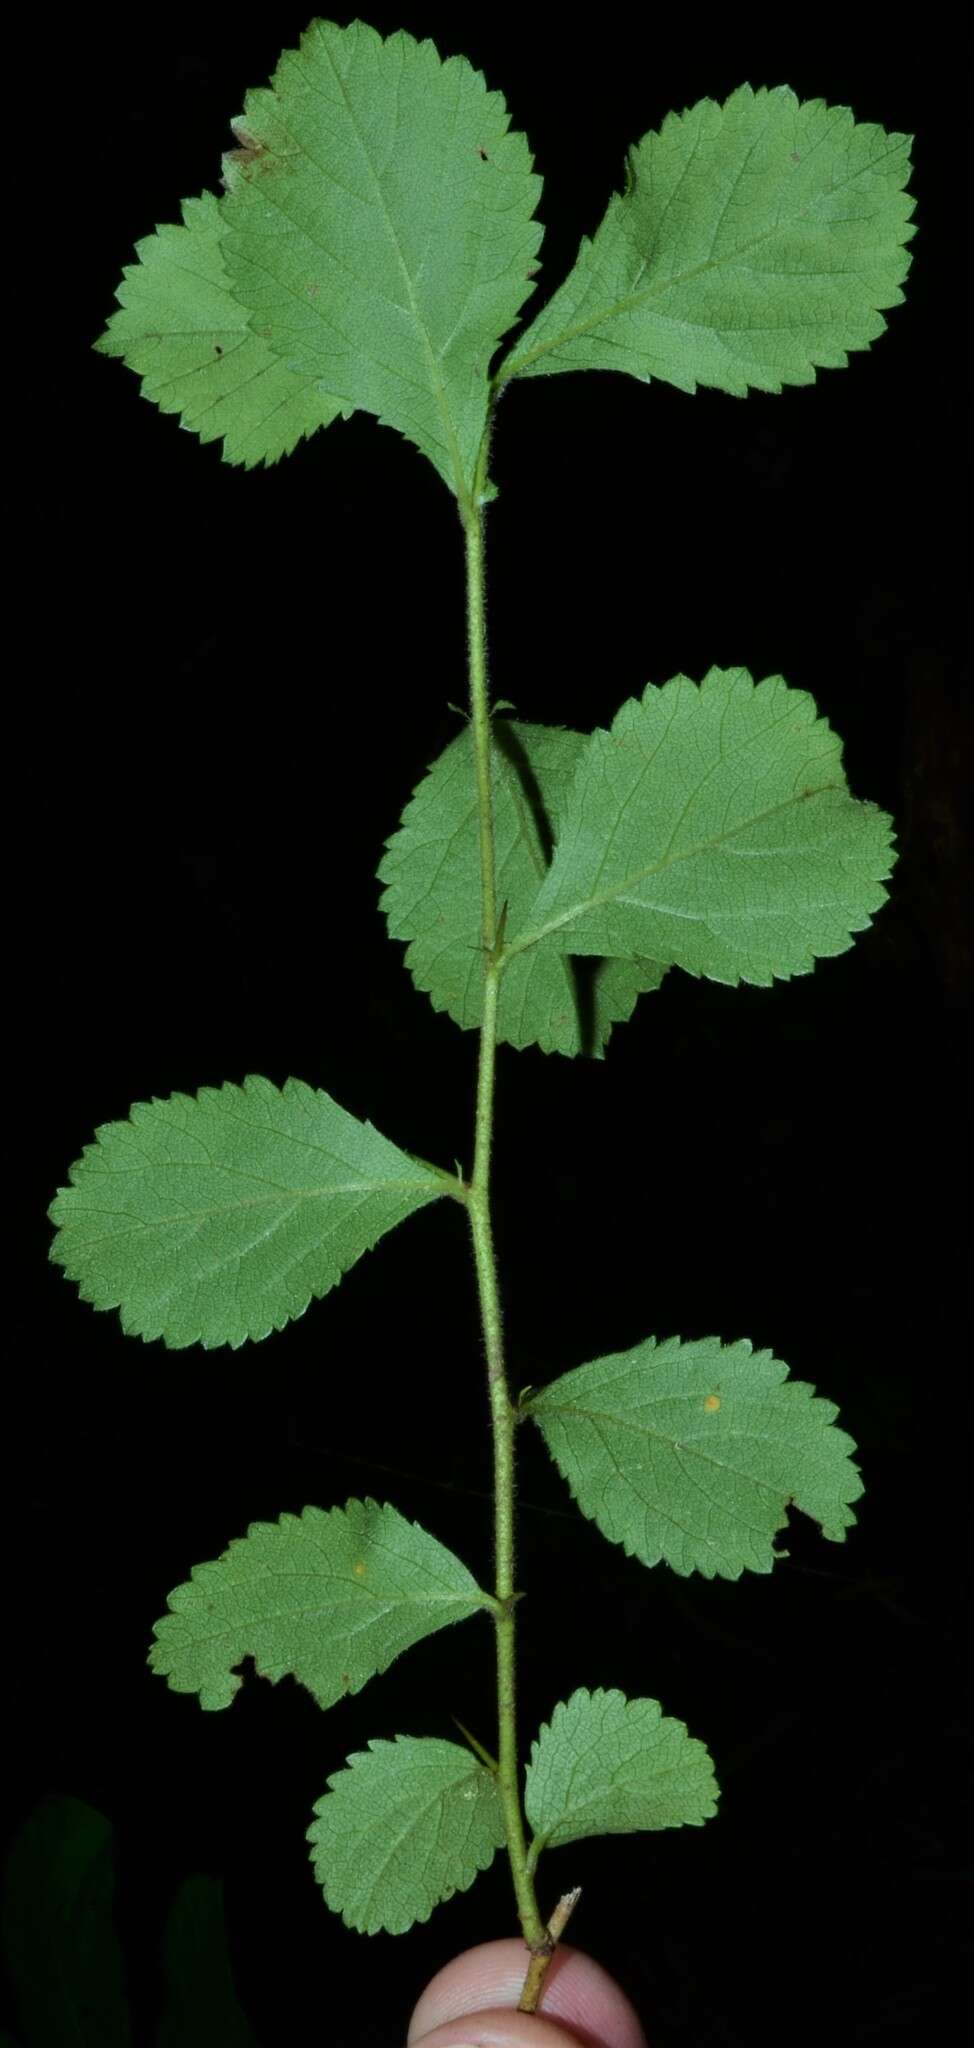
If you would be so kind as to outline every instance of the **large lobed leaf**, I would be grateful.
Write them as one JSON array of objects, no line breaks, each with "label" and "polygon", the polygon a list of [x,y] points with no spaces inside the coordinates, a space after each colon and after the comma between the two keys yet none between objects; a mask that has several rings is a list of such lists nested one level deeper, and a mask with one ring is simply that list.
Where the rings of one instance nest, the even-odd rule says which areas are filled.
[{"label": "large lobed leaf", "polygon": [[715,1814],[718,1791],[711,1760],[703,1743],[689,1735],[684,1723],[664,1715],[658,1702],[647,1698],[628,1700],[618,1690],[578,1690],[567,1701],[559,1703],[534,1744],[526,1776],[525,1809],[535,1833],[529,1855],[533,1870],[542,1850],[593,1835],[655,1830],[702,1823]]},{"label": "large lobed leaf", "polygon": [[[472,736],[469,726],[439,755],[408,804],[377,873],[386,886],[381,900],[391,937],[409,942],[405,961],[417,985],[463,1028],[477,1028],[481,1022],[484,980],[481,935],[480,850]],[[586,736],[565,729],[497,719],[493,727],[491,760],[498,900],[505,905],[508,930],[521,926],[544,878],[571,791],[575,772],[587,745]],[[599,961],[588,982],[555,938],[513,958],[500,983],[498,1038],[519,1047],[536,1044],[546,1051],[602,1054],[613,1024],[629,1017],[640,992],[658,987],[663,971],[651,960]]]},{"label": "large lobed leaf", "polygon": [[324,392],[310,374],[290,368],[251,327],[249,316],[231,291],[222,248],[223,225],[218,200],[210,193],[182,204],[182,226],[164,225],[136,245],[137,264],[127,266],[116,295],[120,304],[95,346],[105,354],[123,359],[142,379],[141,392],[206,442],[222,438],[224,459],[247,467],[276,461],[304,437],[354,408]]},{"label": "large lobed leaf", "polygon": [[225,158],[225,253],[235,295],[275,354],[332,398],[372,412],[413,440],[461,498],[472,492],[487,417],[489,361],[533,286],[532,273],[543,230],[531,219],[540,191],[525,136],[511,131],[504,102],[462,56],[441,60],[432,44],[399,31],[385,40],[360,20],[345,28],[318,19],[279,63],[270,88],[248,93],[236,130],[241,147]]},{"label": "large lobed leaf", "polygon": [[197,1692],[205,1710],[228,1707],[242,1682],[235,1669],[245,1657],[253,1657],[258,1674],[274,1683],[289,1674],[309,1689],[322,1709],[359,1689],[409,1647],[440,1628],[496,1604],[478,1585],[462,1561],[417,1524],[408,1522],[390,1505],[351,1500],[342,1508],[325,1511],[309,1506],[298,1516],[285,1514],[274,1524],[256,1523],[218,1559],[195,1567],[191,1579],[169,1595],[170,1612],[157,1623],[149,1664],[176,1692]]},{"label": "large lobed leaf", "polygon": [[358,1931],[402,1933],[417,1921],[426,1921],[437,1904],[471,1885],[479,1871],[486,1870],[505,1838],[503,1810],[495,1775],[466,1750],[449,1741],[396,1736],[394,1743],[372,1739],[368,1750],[349,1757],[348,1767],[328,1779],[329,1791],[315,1803],[316,1820],[309,1831],[315,1870],[329,1906]]},{"label": "large lobed leaf", "polygon": [[20,2028],[32,2048],[131,2048],[132,2032],[125,1993],[123,1958],[113,1915],[115,1889],[111,1822],[86,1802],[67,1796],[50,1796],[27,1816],[6,1857],[0,1899],[0,1943]]},{"label": "large lobed leaf", "polygon": [[721,106],[707,99],[680,115],[672,114],[629,153],[625,193],[613,196],[595,237],[583,239],[573,271],[504,359],[497,380],[591,368],[625,371],[647,382],[657,376],[690,393],[701,383],[735,395],[811,383],[817,367],[844,367],[849,351],[867,347],[886,327],[880,310],[901,302],[913,201],[902,190],[909,172],[909,137],[855,122],[850,110],[815,100],[802,104],[788,87],[754,90],[745,84]]},{"label": "large lobed leaf", "polygon": [[578,1504],[608,1538],[650,1567],[663,1559],[678,1572],[737,1578],[744,1569],[768,1573],[781,1553],[773,1545],[792,1504],[817,1521],[828,1539],[839,1542],[855,1519],[850,1506],[863,1492],[850,1436],[833,1425],[838,1410],[805,1383],[787,1380],[787,1367],[767,1351],[754,1352],[747,1339],[726,1345],[714,1337],[693,1341],[648,1339],[632,1350],[586,1363],[521,1401],[521,1409],[533,1417]]},{"label": "large lobed leaf", "polygon": [[892,868],[891,822],[881,810],[851,797],[842,768],[841,745],[808,696],[774,676],[756,685],[744,669],[711,670],[699,686],[681,676],[624,704],[609,731],[596,730],[581,755],[549,870],[518,928],[509,925],[508,957],[546,941],[572,953],[647,959],[730,984],[743,980],[760,985],[811,969],[816,958],[842,953],[886,897],[882,884]]},{"label": "large lobed leaf", "polygon": [[59,1191],[48,1213],[58,1229],[50,1254],[79,1285],[82,1297],[100,1309],[120,1307],[125,1330],[179,1348],[192,1344],[236,1346],[282,1327],[330,1289],[359,1256],[405,1217],[458,1186],[453,1177],[408,1157],[368,1124],[353,1117],[324,1092],[290,1079],[283,1089],[252,1075],[244,1083],[134,1105],[127,1121],[104,1125],[70,1172],[72,1185]]}]

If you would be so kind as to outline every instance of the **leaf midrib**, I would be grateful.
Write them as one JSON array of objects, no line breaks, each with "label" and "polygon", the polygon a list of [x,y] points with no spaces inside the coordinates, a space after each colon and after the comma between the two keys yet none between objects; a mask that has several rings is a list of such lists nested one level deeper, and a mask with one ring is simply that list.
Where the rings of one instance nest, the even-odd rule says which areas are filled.
[{"label": "leaf midrib", "polygon": [[[606,304],[586,318],[568,325],[552,338],[541,342],[510,365],[502,364],[492,381],[495,389],[524,372],[527,367],[571,341],[603,326],[623,314],[645,305],[668,292],[677,290],[710,272],[731,268],[793,223],[792,216],[747,239],[719,258],[712,257]],[[901,151],[890,147],[867,165],[860,166],[844,180],[836,180],[830,189],[830,194],[866,171],[875,171],[887,156],[896,156]],[[626,205],[626,194],[614,196],[615,205]],[[722,332],[706,322],[707,332]],[[832,273],[813,272],[814,277]],[[538,320],[545,316],[543,308]]]},{"label": "leaf midrib", "polygon": [[[542,1417],[547,1414],[558,1420],[574,1418],[608,1430],[627,1431],[663,1445],[674,1453],[686,1453],[717,1470],[749,1484],[783,1502],[791,1498],[789,1491],[744,1469],[739,1469],[713,1452],[700,1447],[697,1440],[684,1440],[644,1421],[568,1402],[560,1402],[545,1408],[531,1404],[525,1412]],[[801,1455],[808,1447],[803,1439],[751,1430],[744,1441],[784,1447]],[[621,1477],[637,1497],[642,1497],[628,1472],[617,1466]],[[723,1512],[731,1512],[718,1503]]]},{"label": "leaf midrib", "polygon": [[[214,1218],[265,1207],[358,1194],[370,1195],[398,1190],[420,1190],[433,1196],[447,1191],[426,1178],[414,1180],[404,1178],[377,1180],[283,1190],[279,1193],[244,1198],[198,1208],[184,1208],[149,1220],[139,1219],[130,1224],[131,1233],[151,1234],[177,1223],[201,1223]],[[101,1237],[85,1237],[86,1245],[121,1241],[129,1232],[121,1230],[106,1233]],[[189,1163],[192,1171],[243,1171],[193,1161]],[[114,1178],[118,1172],[145,1174],[145,1167],[119,1169],[107,1169],[106,1177]],[[84,1213],[119,1214],[124,1212],[96,1209],[94,1204],[87,1200]],[[67,1223],[60,1226],[63,1231],[70,1232],[79,1226]],[[179,1166],[182,1162],[165,1161],[164,1166]]]},{"label": "leaf midrib", "polygon": [[[690,860],[729,844],[735,837],[800,804],[833,791],[848,795],[844,782],[830,782],[813,789],[806,789],[761,812],[756,812],[731,829],[695,842],[685,848],[656,859],[625,876],[609,888],[578,901],[537,928],[513,939],[504,949],[501,965],[548,936],[591,912],[617,900],[637,888],[648,879],[683,861]],[[662,914],[700,923],[713,914],[668,908]],[[751,858],[771,858],[776,850],[770,849],[761,854],[755,853]],[[548,874],[553,872],[557,862],[557,853]]]},{"label": "leaf midrib", "polygon": [[[399,1832],[388,1839],[385,1860],[357,1896],[355,1904],[360,1916],[372,1918],[377,1900],[379,1913],[385,1912],[383,1892],[390,1871],[395,1865],[404,1845],[412,1836],[428,1826],[431,1814],[436,1819],[438,1832],[445,1817],[452,1820],[454,1816],[448,1805],[456,1796],[468,1778],[477,1775],[475,1770],[445,1782],[431,1795],[427,1794],[423,1805],[418,1802],[412,1814],[407,1813],[399,1823]],[[383,1841],[387,1837],[388,1817],[388,1812],[370,1823],[370,1831],[374,1833],[377,1827],[382,1831]],[[470,1837],[473,1830],[470,1825],[456,1860],[461,1869],[464,1852],[470,1854]],[[423,1881],[426,1886],[426,1898],[438,1903],[438,1895],[424,1870]],[[476,1809],[471,1807],[471,1817],[482,1812],[478,1802]],[[410,1768],[415,1770],[415,1759],[410,1759]],[[491,1856],[491,1861],[499,1845],[495,1844]],[[498,1794],[495,1803],[500,1806]]]},{"label": "leaf midrib", "polygon": [[[319,32],[328,24],[318,23],[319,43],[330,66],[345,109],[346,120],[353,135],[373,189],[375,203],[384,220],[388,237],[403,279],[409,307],[427,369],[428,385],[441,426],[444,444],[452,465],[458,497],[462,497],[467,488],[453,416],[447,404],[446,389],[439,371],[439,360],[427,327],[420,313],[412,279],[384,194],[379,175],[366,146],[345,87],[326,37]],[[283,128],[298,145],[299,155],[330,185],[337,183],[333,172],[324,168],[311,154],[305,142],[296,137],[287,116],[286,98],[272,85],[277,114]],[[289,218],[271,183],[265,180],[261,187],[261,198]],[[377,367],[407,383],[402,367],[384,362]],[[323,97],[315,83],[313,71],[309,66],[305,73],[308,89],[318,98]],[[354,281],[357,294],[367,289],[357,277]],[[297,298],[303,312],[307,312],[309,302]],[[454,98],[454,125],[459,102]],[[283,289],[282,280],[275,276],[274,283]],[[331,251],[322,250],[332,260]]]},{"label": "leaf midrib", "polygon": [[[558,1819],[545,1829],[537,1831],[535,1837],[539,1854],[542,1847],[550,1845],[554,1836],[567,1825],[572,1825],[595,1809],[621,1796],[625,1801],[629,1795],[625,1781],[618,1783],[613,1779],[608,1785],[604,1782],[583,1799],[576,1799],[563,1809]],[[686,1758],[678,1759],[673,1764],[661,1767],[654,1766],[654,1784],[668,1777],[682,1777],[686,1769]],[[617,1768],[620,1773],[630,1770],[634,1762],[641,1762],[647,1753],[640,1751],[634,1756],[629,1756],[621,1760]],[[600,1826],[599,1832],[605,1832],[604,1827]]]},{"label": "leaf midrib", "polygon": [[[411,1606],[417,1608],[451,1605],[492,1608],[496,1602],[476,1587],[468,1591],[418,1592],[414,1590],[399,1592],[376,1592],[357,1581],[348,1581],[348,1593],[367,1595],[382,1604],[356,1622],[348,1621],[346,1644],[381,1625],[387,1615]],[[241,1630],[258,1629],[286,1622],[314,1623],[333,1618],[336,1610],[347,1607],[347,1597],[337,1593],[330,1599],[320,1597],[306,1605],[287,1604],[282,1608],[261,1608],[231,1622],[218,1623],[192,1632],[189,1641],[195,1645],[215,1644],[239,1637]],[[257,1656],[257,1652],[248,1649],[240,1654]],[[247,1579],[233,1584],[247,1586]],[[287,1667],[297,1671],[297,1664]]]}]

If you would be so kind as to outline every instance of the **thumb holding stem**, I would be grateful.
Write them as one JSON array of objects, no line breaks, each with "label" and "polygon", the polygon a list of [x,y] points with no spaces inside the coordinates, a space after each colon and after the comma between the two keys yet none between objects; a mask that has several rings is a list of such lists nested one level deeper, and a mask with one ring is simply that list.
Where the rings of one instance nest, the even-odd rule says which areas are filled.
[{"label": "thumb holding stem", "polygon": [[634,2009],[618,1985],[594,1959],[572,1948],[559,1945],[547,1971],[539,2012],[531,2015],[516,2010],[525,1979],[526,1953],[522,1940],[508,1939],[476,1946],[445,1966],[424,1991],[412,2015],[407,2036],[407,2048],[647,2048],[646,2038]]}]

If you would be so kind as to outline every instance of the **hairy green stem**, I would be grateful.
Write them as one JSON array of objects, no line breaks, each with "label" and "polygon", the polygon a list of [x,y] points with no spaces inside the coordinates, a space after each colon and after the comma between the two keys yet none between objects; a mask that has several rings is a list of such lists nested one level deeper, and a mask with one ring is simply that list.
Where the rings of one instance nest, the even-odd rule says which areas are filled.
[{"label": "hairy green stem", "polygon": [[[481,882],[481,933],[486,967],[490,966],[497,942],[497,924],[490,721],[487,672],[483,510],[478,504],[465,514],[469,691],[474,748],[478,814]],[[480,1104],[478,1099],[478,1143],[481,1136]],[[490,1117],[486,1121],[486,1141],[489,1149]]]},{"label": "hairy green stem", "polygon": [[514,1437],[517,1419],[509,1395],[504,1362],[502,1321],[490,1208],[490,1160],[493,1125],[498,996],[500,983],[503,912],[498,920],[492,792],[491,725],[487,683],[483,511],[479,504],[465,511],[469,674],[481,864],[481,917],[484,964],[483,1009],[479,1046],[474,1161],[467,1197],[486,1357],[494,1458],[496,1636],[498,1723],[498,1783],[503,1809],[508,1852],[524,1941],[535,1947],[545,1942],[546,1930],[538,1908],[528,1856],[520,1797],[516,1721],[516,1666],[514,1556]]}]

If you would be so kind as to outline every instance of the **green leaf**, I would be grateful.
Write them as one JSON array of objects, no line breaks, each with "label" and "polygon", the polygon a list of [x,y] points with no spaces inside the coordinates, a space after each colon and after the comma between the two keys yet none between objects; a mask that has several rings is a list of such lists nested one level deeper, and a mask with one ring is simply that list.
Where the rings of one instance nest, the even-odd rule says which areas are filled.
[{"label": "green leaf", "polygon": [[241,1344],[281,1328],[337,1283],[343,1273],[397,1223],[438,1196],[459,1190],[454,1177],[409,1157],[326,1095],[292,1079],[280,1090],[262,1077],[249,1076],[242,1087],[230,1084],[133,1106],[127,1121],[104,1125],[70,1172],[71,1187],[59,1190],[48,1214],[59,1229],[50,1253],[96,1308],[120,1307],[124,1330],[150,1339],[162,1336],[171,1348]]},{"label": "green leaf", "polygon": [[508,109],[463,56],[441,61],[432,43],[398,32],[385,40],[360,20],[343,29],[319,19],[281,60],[269,89],[250,92],[236,132],[242,147],[225,158],[228,265],[236,298],[252,312],[254,328],[289,365],[353,407],[370,411],[414,441],[461,498],[472,491],[487,416],[489,361],[534,285],[530,274],[543,231],[531,219],[540,191],[525,137],[508,131]]},{"label": "green leaf", "polygon": [[628,1701],[619,1690],[577,1690],[567,1702],[559,1703],[534,1744],[526,1776],[525,1808],[535,1835],[529,1854],[532,1871],[543,1849],[603,1833],[625,1833],[701,1824],[715,1814],[718,1792],[710,1755],[702,1742],[689,1736],[684,1723],[663,1715],[659,1703],[647,1697]]},{"label": "green leaf", "polygon": [[122,1954],[112,1918],[114,1881],[111,1822],[87,1803],[71,1797],[51,1797],[28,1816],[7,1859],[0,1912],[4,1957],[16,2005],[17,2018],[28,2048],[130,2048],[131,2029],[123,1985]]},{"label": "green leaf", "polygon": [[[482,1017],[483,959],[481,944],[480,852],[472,734],[468,727],[439,756],[409,802],[377,872],[386,885],[381,901],[392,938],[409,941],[405,961],[417,985],[464,1029],[478,1028]],[[508,929],[516,930],[536,898],[568,802],[577,765],[587,746],[586,736],[566,729],[495,719],[492,734],[492,772],[498,901],[507,905]],[[651,960],[599,961],[588,978],[555,938],[513,959],[500,984],[498,1038],[519,1047],[537,1043],[546,1052],[602,1054],[613,1024],[629,1018],[639,993],[658,987],[664,971]]]},{"label": "green leaf", "polygon": [[274,1683],[292,1674],[324,1708],[359,1689],[409,1647],[448,1624],[497,1605],[458,1558],[416,1523],[408,1523],[392,1506],[350,1500],[343,1509],[306,1508],[300,1516],[285,1514],[274,1524],[256,1523],[217,1560],[194,1567],[191,1579],[169,1595],[170,1613],[157,1622],[148,1664],[178,1692],[198,1692],[204,1710],[228,1707],[242,1682],[235,1667],[252,1656],[258,1675]]},{"label": "green leaf", "polygon": [[167,2005],[154,2042],[154,2048],[231,2048],[260,2048],[238,2000],[233,1982],[227,1943],[222,1882],[197,1874],[181,1883],[167,1918],[165,1940]]},{"label": "green leaf", "polygon": [[497,380],[592,368],[628,372],[646,382],[659,377],[690,393],[701,383],[736,395],[814,382],[816,367],[844,367],[849,351],[865,348],[886,328],[879,309],[901,303],[913,201],[904,191],[911,138],[854,121],[851,111],[816,100],[802,104],[788,87],[753,90],[745,84],[722,107],[707,99],[648,134],[629,154],[625,193],[614,196],[593,240],[583,239],[575,268],[502,363]]},{"label": "green leaf", "polygon": [[182,203],[183,226],[164,225],[136,245],[137,264],[126,267],[117,294],[119,305],[95,347],[109,356],[120,357],[142,378],[141,392],[208,442],[223,437],[223,459],[249,467],[276,461],[304,437],[354,408],[321,390],[311,376],[288,367],[251,328],[248,314],[235,300],[226,271],[222,243],[224,231],[219,200],[209,193]]},{"label": "green leaf", "polygon": [[593,732],[578,767],[551,867],[519,930],[509,925],[509,957],[549,939],[567,951],[653,960],[732,985],[742,980],[759,985],[811,970],[816,957],[840,954],[886,898],[882,881],[892,870],[891,821],[881,810],[852,798],[843,775],[840,744],[808,696],[774,676],[756,685],[744,669],[711,670],[699,686],[681,676],[623,705],[610,730]]},{"label": "green leaf", "polygon": [[468,1750],[445,1740],[396,1736],[394,1742],[370,1740],[369,1750],[348,1757],[348,1767],[329,1778],[329,1791],[315,1803],[316,1820],[309,1830],[314,1868],[330,1908],[341,1913],[347,1925],[364,1933],[402,1933],[417,1921],[427,1921],[436,1905],[470,1886],[479,1872],[487,1868],[506,1837],[497,1779]]},{"label": "green leaf", "polygon": [[787,1381],[787,1368],[768,1351],[753,1352],[748,1339],[726,1345],[714,1337],[693,1341],[648,1339],[629,1352],[603,1357],[575,1369],[520,1404],[536,1421],[578,1504],[608,1538],[651,1567],[663,1559],[679,1573],[738,1578],[744,1568],[766,1573],[783,1553],[773,1547],[792,1503],[818,1522],[827,1539],[840,1542],[855,1519],[849,1506],[863,1491],[848,1434],[832,1425],[838,1410],[804,1382]]}]

